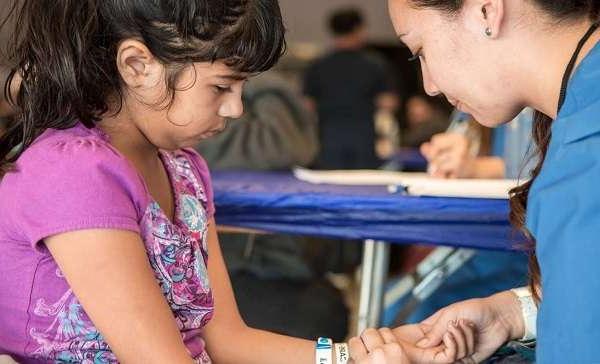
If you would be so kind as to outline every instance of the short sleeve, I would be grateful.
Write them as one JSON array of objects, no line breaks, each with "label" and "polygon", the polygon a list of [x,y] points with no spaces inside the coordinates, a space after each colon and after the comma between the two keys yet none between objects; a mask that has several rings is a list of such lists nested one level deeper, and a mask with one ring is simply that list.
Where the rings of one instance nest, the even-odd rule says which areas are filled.
[{"label": "short sleeve", "polygon": [[15,239],[29,241],[34,247],[39,248],[37,243],[50,236],[71,231],[91,229],[119,229],[140,232],[139,224],[147,197],[141,177],[130,164],[102,139],[77,138],[66,141],[46,141],[34,144],[20,157],[15,170],[4,177],[0,191],[0,216],[8,216],[11,222],[8,230]]},{"label": "short sleeve", "polygon": [[195,150],[191,149],[183,149],[187,156],[192,162],[194,168],[194,172],[199,179],[202,184],[203,189],[206,196],[206,204],[205,208],[209,219],[213,218],[215,212],[214,199],[214,195],[209,168],[206,162]]}]

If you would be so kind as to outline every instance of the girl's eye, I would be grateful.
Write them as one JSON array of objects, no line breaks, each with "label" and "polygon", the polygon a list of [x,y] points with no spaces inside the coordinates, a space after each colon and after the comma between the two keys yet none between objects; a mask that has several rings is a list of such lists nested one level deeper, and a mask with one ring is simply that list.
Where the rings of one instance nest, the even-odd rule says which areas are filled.
[{"label": "girl's eye", "polygon": [[227,86],[223,86],[215,85],[214,87],[216,92],[219,93],[224,93],[229,92],[231,91],[231,87]]}]

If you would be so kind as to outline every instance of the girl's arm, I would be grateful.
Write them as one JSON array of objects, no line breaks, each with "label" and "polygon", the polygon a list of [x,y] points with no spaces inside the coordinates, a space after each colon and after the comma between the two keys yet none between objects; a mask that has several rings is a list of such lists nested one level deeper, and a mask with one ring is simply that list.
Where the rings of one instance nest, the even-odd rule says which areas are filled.
[{"label": "girl's arm", "polygon": [[205,329],[205,337],[209,354],[216,364],[278,364],[282,363],[291,364],[315,364],[315,341],[311,341],[289,337],[251,328],[246,325],[240,315],[235,299],[229,277],[222,255],[217,236],[214,219],[209,222],[208,239],[208,247],[209,251],[208,270],[215,303],[215,309],[214,316]]},{"label": "girl's arm", "polygon": [[144,245],[139,235],[133,232],[114,230],[84,230],[55,235],[45,240],[46,245],[57,262],[77,298],[120,362],[125,363],[192,363],[192,359],[183,342],[172,313],[160,290],[148,260]]}]

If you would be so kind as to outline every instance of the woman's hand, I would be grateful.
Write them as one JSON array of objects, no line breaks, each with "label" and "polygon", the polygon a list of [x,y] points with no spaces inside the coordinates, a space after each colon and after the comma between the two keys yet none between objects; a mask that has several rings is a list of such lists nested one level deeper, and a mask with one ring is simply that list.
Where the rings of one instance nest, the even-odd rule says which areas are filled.
[{"label": "woman's hand", "polygon": [[443,336],[441,344],[430,348],[421,348],[416,346],[417,342],[425,337],[425,333],[419,325],[406,325],[398,328],[393,331],[387,328],[377,329],[369,329],[362,333],[360,337],[351,339],[349,343],[351,356],[355,363],[365,364],[384,363],[400,364],[409,363],[424,363],[431,364],[438,363],[443,364],[452,363],[470,356],[473,352],[475,345],[475,327],[464,321],[458,321],[450,324],[447,331]]},{"label": "woman's hand", "polygon": [[[485,298],[468,300],[454,304],[442,309],[429,318],[418,325],[425,336],[416,342],[416,346],[420,348],[435,348],[446,342],[445,337],[449,323],[459,320],[467,320],[474,325],[476,338],[474,350],[470,358],[476,362],[481,362],[490,356],[507,341],[522,337],[524,332],[524,326],[521,314],[520,305],[516,296],[510,290]],[[394,334],[400,339],[409,335],[404,327],[395,328]],[[410,336],[411,340],[417,336]]]}]

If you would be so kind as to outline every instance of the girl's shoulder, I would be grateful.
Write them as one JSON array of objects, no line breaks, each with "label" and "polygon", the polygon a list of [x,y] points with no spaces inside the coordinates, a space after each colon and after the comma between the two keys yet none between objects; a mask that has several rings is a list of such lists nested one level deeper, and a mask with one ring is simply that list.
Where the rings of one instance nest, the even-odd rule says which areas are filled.
[{"label": "girl's shoulder", "polygon": [[[131,227],[141,217],[149,202],[148,195],[143,181],[132,165],[112,147],[108,140],[99,130],[85,128],[82,124],[65,130],[49,129],[34,141],[19,157],[13,169],[0,180],[0,216],[7,216],[16,219],[15,223],[26,221],[39,221],[46,216],[57,216],[63,221],[69,221],[74,226],[84,226],[83,222],[94,221],[96,225],[109,226],[106,217],[126,223]],[[21,231],[35,230],[22,226]]]},{"label": "girl's shoulder", "polygon": [[[101,175],[109,177],[115,177],[131,188],[141,193],[145,192],[143,181],[130,162],[111,145],[107,136],[97,128],[89,129],[80,123],[69,129],[62,130],[54,129],[48,129],[41,135],[24,151],[16,162],[14,170],[7,174],[2,182],[8,182],[12,179],[25,180],[46,180],[59,179],[53,182],[67,182],[72,180]],[[88,179],[86,183],[91,186],[105,182],[100,179]]]},{"label": "girl's shoulder", "polygon": [[89,129],[80,123],[71,128],[62,130],[56,129],[48,129],[37,138],[22,154],[17,162],[17,166],[25,167],[30,163],[34,163],[40,160],[47,160],[51,158],[57,158],[64,163],[68,163],[73,159],[80,159],[85,158],[89,160],[118,159],[122,159],[116,151],[110,144],[107,137],[97,128]]}]

